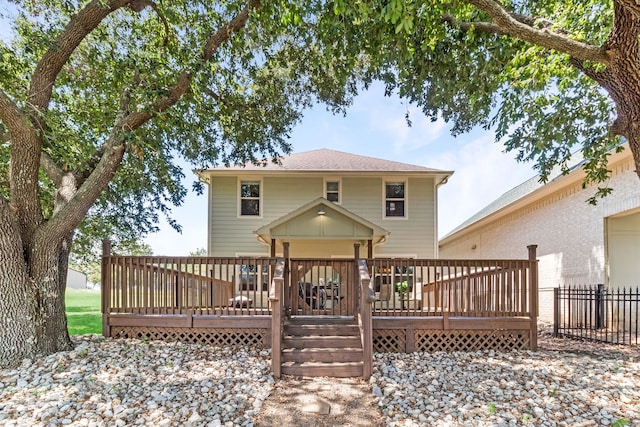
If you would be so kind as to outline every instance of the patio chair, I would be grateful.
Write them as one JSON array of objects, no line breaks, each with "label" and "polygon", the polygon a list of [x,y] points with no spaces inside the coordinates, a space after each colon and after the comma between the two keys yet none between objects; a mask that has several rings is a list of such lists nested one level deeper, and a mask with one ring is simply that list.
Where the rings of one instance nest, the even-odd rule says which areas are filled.
[{"label": "patio chair", "polygon": [[313,309],[319,309],[324,310],[325,308],[326,294],[325,290],[311,283],[305,282],[298,282],[299,296],[303,299],[305,303]]},{"label": "patio chair", "polygon": [[380,290],[379,294],[378,301],[382,302],[386,302],[388,308],[388,304],[391,298],[392,292],[392,288],[390,283],[381,283],[380,286]]}]

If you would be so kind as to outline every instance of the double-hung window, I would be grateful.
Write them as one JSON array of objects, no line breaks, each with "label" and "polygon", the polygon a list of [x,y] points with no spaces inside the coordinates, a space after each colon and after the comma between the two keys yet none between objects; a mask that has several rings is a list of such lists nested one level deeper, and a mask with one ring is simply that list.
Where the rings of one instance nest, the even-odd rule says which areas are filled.
[{"label": "double-hung window", "polygon": [[405,182],[385,182],[385,217],[391,218],[394,217],[405,217],[406,193]]},{"label": "double-hung window", "polygon": [[240,186],[240,216],[260,216],[261,210],[261,183],[258,181],[241,181]]},{"label": "double-hung window", "polygon": [[325,195],[326,199],[332,202],[340,204],[340,180],[325,180]]}]

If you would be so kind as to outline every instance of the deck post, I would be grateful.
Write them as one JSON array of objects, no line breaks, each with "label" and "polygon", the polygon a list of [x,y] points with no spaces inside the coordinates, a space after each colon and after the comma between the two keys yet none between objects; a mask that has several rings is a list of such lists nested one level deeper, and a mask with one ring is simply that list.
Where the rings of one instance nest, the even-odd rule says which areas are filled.
[{"label": "deck post", "polygon": [[530,333],[531,350],[536,351],[537,349],[537,327],[538,305],[538,273],[537,250],[537,245],[529,245],[527,247],[529,256],[527,257],[531,263],[529,273],[530,290],[529,299],[529,308],[531,320]]},{"label": "deck post", "polygon": [[372,309],[372,304],[375,300],[375,296],[370,277],[367,265],[365,260],[357,260],[356,264],[358,268],[358,284],[360,289],[359,314],[359,324],[361,335],[363,354],[363,377],[366,381],[371,377],[373,364]]},{"label": "deck post", "polygon": [[101,279],[101,301],[102,323],[102,334],[106,337],[110,337],[109,315],[110,311],[110,297],[111,281],[109,257],[111,256],[111,240],[107,239],[103,239],[102,242]]},{"label": "deck post", "polygon": [[283,318],[282,314],[283,310],[284,279],[285,263],[284,258],[279,258],[276,263],[275,271],[270,290],[269,299],[272,306],[271,333],[272,371],[275,378],[281,378],[281,362]]}]

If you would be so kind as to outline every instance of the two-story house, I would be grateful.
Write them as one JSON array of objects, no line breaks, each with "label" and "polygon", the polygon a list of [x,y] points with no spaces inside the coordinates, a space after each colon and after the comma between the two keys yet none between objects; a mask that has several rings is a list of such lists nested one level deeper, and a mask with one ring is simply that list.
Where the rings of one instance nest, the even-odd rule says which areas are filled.
[{"label": "two-story house", "polygon": [[270,163],[265,166],[247,165],[215,168],[199,172],[199,177],[209,188],[208,250],[209,256],[274,256],[283,254],[282,242],[290,242],[290,256],[320,258],[353,257],[355,243],[360,243],[361,257],[402,257],[433,258],[437,257],[437,191],[439,186],[446,182],[452,172],[325,149],[320,149],[284,156],[278,164]]}]

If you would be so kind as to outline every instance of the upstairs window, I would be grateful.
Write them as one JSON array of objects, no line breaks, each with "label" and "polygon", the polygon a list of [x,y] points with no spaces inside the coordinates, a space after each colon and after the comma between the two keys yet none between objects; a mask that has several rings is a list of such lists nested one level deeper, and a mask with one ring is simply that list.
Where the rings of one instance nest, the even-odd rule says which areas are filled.
[{"label": "upstairs window", "polygon": [[385,185],[385,217],[405,217],[405,182],[387,182]]},{"label": "upstairs window", "polygon": [[260,203],[261,195],[260,182],[256,181],[242,181],[240,187],[240,206],[241,204],[240,212],[241,216],[260,216]]},{"label": "upstairs window", "polygon": [[336,203],[340,203],[340,181],[337,180],[325,181],[325,195],[326,199],[332,202]]}]

